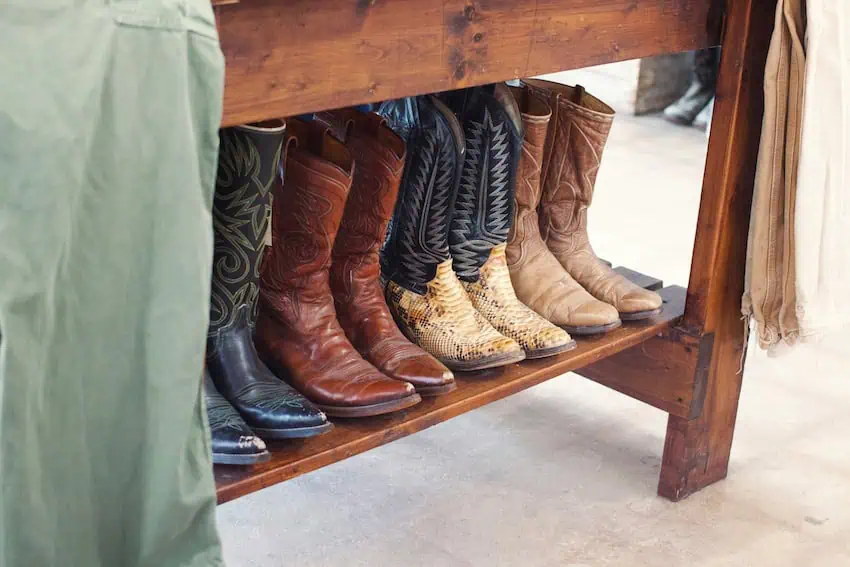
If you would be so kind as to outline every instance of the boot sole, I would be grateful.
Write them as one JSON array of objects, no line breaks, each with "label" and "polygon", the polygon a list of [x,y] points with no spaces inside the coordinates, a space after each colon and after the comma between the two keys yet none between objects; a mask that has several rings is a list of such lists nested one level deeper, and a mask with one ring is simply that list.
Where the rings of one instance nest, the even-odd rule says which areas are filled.
[{"label": "boot sole", "polygon": [[438,359],[451,370],[465,372],[487,369],[504,366],[523,361],[526,357],[525,351],[519,351],[516,353],[511,353],[496,355],[486,358],[469,361],[462,361],[446,359]]},{"label": "boot sole", "polygon": [[416,387],[416,392],[423,397],[433,397],[451,392],[457,389],[457,385],[454,381],[443,385],[431,386]]},{"label": "boot sole", "polygon": [[212,453],[212,460],[213,464],[230,465],[252,465],[270,461],[271,455],[269,451],[265,451],[261,453],[246,455],[238,455],[222,453]]},{"label": "boot sole", "polygon": [[317,404],[313,401],[313,405],[325,412],[328,416],[345,418],[354,417],[367,417],[381,415],[397,411],[408,408],[417,404],[422,400],[419,394],[414,394],[397,400],[362,406],[330,406]]},{"label": "boot sole", "polygon": [[334,428],[332,423],[328,422],[321,425],[309,427],[282,429],[268,429],[251,427],[251,430],[255,432],[261,438],[274,440],[289,439],[307,438],[320,435],[328,432]]},{"label": "boot sole", "polygon": [[571,334],[571,335],[584,336],[607,333],[621,326],[623,321],[618,320],[616,321],[605,325],[589,326],[572,326],[562,325],[561,327]]},{"label": "boot sole", "polygon": [[624,321],[635,321],[647,319],[659,314],[660,314],[664,308],[660,307],[656,309],[637,312],[627,313],[620,312],[619,315],[620,319]]},{"label": "boot sole", "polygon": [[530,360],[533,359],[545,358],[573,350],[577,345],[576,341],[573,340],[565,344],[553,347],[525,351],[526,355],[526,359]]}]

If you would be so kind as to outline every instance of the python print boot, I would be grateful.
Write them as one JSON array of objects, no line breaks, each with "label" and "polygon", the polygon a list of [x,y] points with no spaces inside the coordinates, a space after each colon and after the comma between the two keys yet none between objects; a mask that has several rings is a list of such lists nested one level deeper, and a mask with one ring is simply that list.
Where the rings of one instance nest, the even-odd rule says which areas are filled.
[{"label": "python print boot", "polygon": [[388,127],[379,115],[362,113],[351,108],[319,113],[315,118],[329,125],[336,134],[344,139],[355,160],[355,171],[351,191],[346,202],[338,236],[334,244],[330,274],[330,282],[338,319],[348,338],[363,357],[389,377],[413,384],[419,394],[425,396],[447,393],[456,388],[453,374],[448,368],[404,336],[395,323],[386,303],[380,277],[379,254],[396,201],[406,154],[406,143]]},{"label": "python print boot", "polygon": [[364,359],[347,338],[337,318],[329,280],[332,252],[350,189],[355,165],[347,148],[320,123],[290,120],[289,126],[292,136],[288,144],[284,185],[275,196],[271,249],[262,270],[262,283],[256,341],[263,359],[322,410],[335,417],[362,417],[383,414],[410,407],[421,401],[412,384],[388,377]]},{"label": "python print boot", "polygon": [[213,206],[214,252],[210,320],[207,343],[207,366],[215,387],[238,412],[255,433],[267,439],[307,437],[327,431],[332,427],[323,413],[314,407],[300,394],[272,373],[259,358],[253,342],[261,262],[264,251],[264,238],[268,228],[272,187],[275,183],[285,129],[283,121],[273,121],[266,123],[222,129],[220,133],[220,147],[216,188]]},{"label": "python print boot", "polygon": [[519,108],[505,85],[499,84],[460,90],[444,94],[443,98],[459,119],[464,129],[466,150],[455,206],[450,224],[449,243],[454,270],[476,309],[501,333],[517,341],[525,351],[527,358],[540,358],[564,352],[576,346],[566,331],[537,314],[518,299],[512,285],[505,255],[505,250],[514,208],[514,188],[518,158],[521,150],[521,122]]},{"label": "python print boot", "polygon": [[433,96],[423,96],[384,103],[378,111],[387,118],[393,128],[406,134],[408,141],[408,153],[391,235],[386,246],[388,273],[386,295],[388,304],[398,324],[407,337],[454,370],[475,370],[505,365],[525,359],[525,354],[517,342],[501,334],[475,309],[453,270],[448,240],[450,215],[453,209],[464,151],[463,132],[452,112]]},{"label": "python print boot", "polygon": [[636,320],[648,318],[661,311],[662,299],[657,293],[643,289],[619,274],[597,257],[589,241],[587,230],[587,212],[591,204],[596,178],[614,115],[613,109],[588,93],[580,86],[568,86],[541,80],[531,79],[524,81],[532,92],[549,101],[552,112],[552,122],[546,143],[542,167],[542,197],[539,209],[541,233],[548,247],[564,268],[574,279],[596,298],[612,305],[617,309],[622,320]]},{"label": "python print boot", "polygon": [[523,140],[516,181],[514,215],[506,251],[507,262],[514,288],[519,299],[546,319],[576,335],[602,334],[621,325],[617,310],[612,306],[596,299],[591,295],[569,275],[547,247],[540,233],[538,210],[541,190],[540,181],[543,152],[551,117],[551,111],[547,103],[533,94],[526,88],[510,87],[520,111],[523,127]]}]

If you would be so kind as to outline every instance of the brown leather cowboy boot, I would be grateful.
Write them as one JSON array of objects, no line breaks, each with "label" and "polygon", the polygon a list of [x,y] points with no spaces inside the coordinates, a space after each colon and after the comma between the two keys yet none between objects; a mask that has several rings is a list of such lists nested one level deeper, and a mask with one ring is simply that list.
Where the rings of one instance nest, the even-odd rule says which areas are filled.
[{"label": "brown leather cowboy boot", "polygon": [[596,298],[616,307],[622,320],[635,320],[648,318],[660,312],[663,301],[658,294],[635,285],[598,259],[589,241],[587,230],[587,210],[591,203],[596,178],[614,115],[613,109],[578,86],[574,87],[535,79],[524,80],[532,92],[549,100],[553,115],[553,125],[547,137],[542,167],[542,197],[539,209],[541,233],[548,247],[570,275]]},{"label": "brown leather cowboy boot", "polygon": [[432,356],[406,339],[396,325],[386,303],[380,277],[379,254],[396,201],[405,161],[405,142],[385,124],[384,118],[374,114],[365,114],[352,109],[320,113],[316,118],[325,122],[345,138],[345,144],[354,157],[356,166],[352,188],[346,203],[338,236],[333,249],[330,280],[338,319],[348,338],[363,357],[389,377],[412,383],[420,395],[437,395],[454,390],[456,386],[452,372]]},{"label": "brown leather cowboy boot", "polygon": [[512,282],[518,298],[545,318],[577,335],[583,335],[609,331],[621,325],[616,308],[594,298],[568,274],[548,248],[540,234],[538,214],[541,193],[540,178],[545,143],[552,113],[548,104],[525,88],[512,87],[511,91],[519,105],[524,133],[516,180],[514,216],[507,245],[506,254]]},{"label": "brown leather cowboy boot", "polygon": [[422,400],[411,384],[389,378],[363,359],[347,339],[337,320],[329,283],[329,271],[332,250],[352,180],[354,165],[349,151],[320,124],[292,120],[288,122],[291,136],[287,144],[285,183],[273,200],[272,245],[262,269],[260,305],[255,338],[258,350],[269,365],[328,415],[340,417],[356,417],[382,414],[406,408]]}]

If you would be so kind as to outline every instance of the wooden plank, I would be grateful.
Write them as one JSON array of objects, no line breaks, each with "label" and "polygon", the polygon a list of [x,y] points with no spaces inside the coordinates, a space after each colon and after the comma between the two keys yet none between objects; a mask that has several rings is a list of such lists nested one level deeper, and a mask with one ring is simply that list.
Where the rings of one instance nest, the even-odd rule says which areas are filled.
[{"label": "wooden plank", "polygon": [[528,361],[500,369],[475,373],[458,374],[458,389],[450,394],[425,400],[407,411],[381,417],[351,420],[335,420],[336,428],[329,433],[314,439],[271,444],[272,461],[250,468],[217,466],[215,472],[219,502],[225,502],[311,471],[416,432],[486,404],[503,398],[557,376],[572,371],[639,344],[665,331],[677,322],[684,308],[684,288],[670,287],[661,291],[665,301],[663,313],[647,322],[630,324],[601,337],[580,339],[577,348],[570,352],[551,358]]},{"label": "wooden plank", "polygon": [[691,415],[696,389],[695,381],[698,344],[693,338],[681,335],[674,330],[669,330],[640,344],[578,370],[578,374],[674,415],[687,418]]},{"label": "wooden plank", "polygon": [[473,85],[673,51],[683,51],[717,44],[720,26],[712,25],[712,0],[486,0],[253,0],[236,5],[216,7],[220,38],[227,63],[223,126]]},{"label": "wooden plank", "polygon": [[740,314],[744,277],[749,220],[763,109],[763,83],[766,55],[773,24],[776,0],[727,0],[727,27],[723,38],[720,71],[688,292],[686,311],[682,324],[684,331],[700,339],[702,347],[697,368],[697,385],[702,381],[702,405],[694,409],[694,419],[688,419],[673,415],[669,419],[658,494],[673,500],[679,500],[708,485],[726,477],[740,391],[745,349],[745,325]]}]

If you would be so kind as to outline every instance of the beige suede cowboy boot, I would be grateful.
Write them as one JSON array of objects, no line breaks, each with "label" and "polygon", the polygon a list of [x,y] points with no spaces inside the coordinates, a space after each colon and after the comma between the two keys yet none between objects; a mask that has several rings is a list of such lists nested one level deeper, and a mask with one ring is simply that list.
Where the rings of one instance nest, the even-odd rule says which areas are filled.
[{"label": "beige suede cowboy boot", "polygon": [[540,233],[538,211],[541,193],[540,178],[545,143],[550,122],[551,114],[548,104],[525,88],[512,87],[511,91],[519,105],[524,133],[516,180],[514,216],[506,250],[507,261],[512,283],[518,298],[545,318],[575,335],[584,335],[608,331],[621,325],[616,308],[594,298],[569,275],[547,247]]},{"label": "beige suede cowboy boot", "polygon": [[540,80],[531,79],[524,81],[532,92],[549,100],[553,115],[553,124],[547,137],[542,167],[542,197],[539,209],[541,233],[546,244],[567,272],[596,298],[614,306],[623,320],[645,319],[660,312],[663,301],[658,294],[637,286],[598,259],[588,239],[587,226],[587,210],[591,203],[596,178],[605,145],[614,117],[613,109],[578,86],[573,87]]}]

